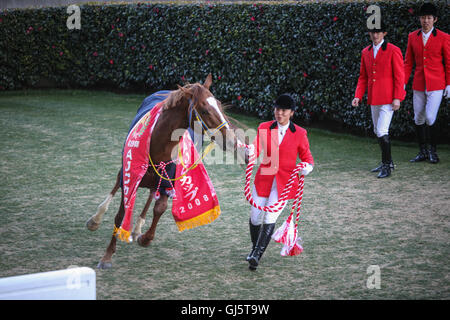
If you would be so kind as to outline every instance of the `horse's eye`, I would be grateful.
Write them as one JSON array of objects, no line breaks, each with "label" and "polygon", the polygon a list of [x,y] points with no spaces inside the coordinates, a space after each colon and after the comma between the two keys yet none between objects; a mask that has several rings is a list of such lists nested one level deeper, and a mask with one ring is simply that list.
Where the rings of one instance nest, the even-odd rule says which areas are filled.
[{"label": "horse's eye", "polygon": [[200,111],[201,115],[208,115],[209,113],[210,112],[206,109],[201,109]]}]

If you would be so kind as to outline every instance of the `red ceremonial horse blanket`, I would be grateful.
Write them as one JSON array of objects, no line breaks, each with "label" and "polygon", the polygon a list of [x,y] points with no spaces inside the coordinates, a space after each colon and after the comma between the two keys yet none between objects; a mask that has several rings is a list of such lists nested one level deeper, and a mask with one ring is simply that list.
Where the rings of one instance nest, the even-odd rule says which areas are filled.
[{"label": "red ceremonial horse blanket", "polygon": [[[172,206],[172,214],[180,231],[209,223],[215,220],[220,214],[220,206],[212,183],[200,158],[188,131],[186,131],[179,143],[178,158],[176,162],[176,175],[173,181],[175,193]],[[133,222],[133,210],[138,187],[149,166],[149,151],[152,131],[160,115],[164,101],[157,104],[136,123],[129,132],[124,145],[122,164],[122,175],[123,201],[125,212],[121,225],[115,232],[121,241],[131,242],[131,229]],[[167,177],[160,176],[159,180]]]},{"label": "red ceremonial horse blanket", "polygon": [[201,160],[188,131],[186,131],[179,143],[179,154],[176,169],[176,179],[180,179],[175,184],[175,195],[172,205],[172,213],[176,223],[180,231],[209,223],[215,220],[220,214],[220,208],[216,194],[213,185]]}]

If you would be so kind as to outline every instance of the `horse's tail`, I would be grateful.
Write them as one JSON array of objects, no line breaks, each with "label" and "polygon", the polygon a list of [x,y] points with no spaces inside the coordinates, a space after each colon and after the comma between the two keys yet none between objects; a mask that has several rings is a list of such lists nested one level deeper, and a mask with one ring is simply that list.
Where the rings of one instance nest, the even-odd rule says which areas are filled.
[{"label": "horse's tail", "polygon": [[111,192],[110,191],[110,195],[112,195],[112,197],[113,197],[119,188],[120,186],[120,181],[122,172],[120,169],[117,175],[115,184]]},{"label": "horse's tail", "polygon": [[94,231],[98,229],[102,221],[103,216],[108,209],[109,205],[120,186],[120,184],[121,170],[117,175],[116,181],[114,187],[102,203],[98,206],[97,211],[86,223],[86,226],[89,230]]}]

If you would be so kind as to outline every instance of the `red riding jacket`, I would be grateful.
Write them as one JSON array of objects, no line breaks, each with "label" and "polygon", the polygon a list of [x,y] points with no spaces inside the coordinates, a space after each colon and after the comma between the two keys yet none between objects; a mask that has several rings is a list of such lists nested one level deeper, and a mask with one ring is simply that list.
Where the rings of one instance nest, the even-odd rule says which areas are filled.
[{"label": "red riding jacket", "polygon": [[[280,196],[291,174],[297,163],[297,157],[299,156],[301,161],[313,165],[314,161],[310,151],[309,144],[307,137],[307,131],[291,122],[280,145],[278,142],[278,126],[276,121],[269,121],[260,124],[257,133],[254,143],[256,156],[259,157],[261,151],[263,151],[263,160],[255,176],[255,185],[258,196],[263,197],[269,197],[274,178],[276,177],[278,195]],[[287,199],[294,199],[299,181],[299,176],[297,174]]]},{"label": "red riding jacket", "polygon": [[402,101],[405,97],[406,93],[403,88],[404,82],[404,72],[403,57],[400,49],[396,46],[390,43],[385,40],[378,52],[376,58],[372,57],[374,56],[372,45],[363,49],[361,58],[360,73],[355,94],[355,97],[361,100],[367,88],[368,90],[368,99],[367,103],[370,105],[380,105],[391,104],[394,98]]},{"label": "red riding jacket", "polygon": [[408,37],[408,42],[404,65],[405,80],[404,81],[407,85],[414,63],[416,64],[413,82],[412,90],[425,91],[425,86],[427,91],[444,90],[446,85],[450,85],[450,43],[448,34],[434,28],[431,35],[429,37],[425,46],[423,44],[422,33],[421,29],[411,32]]}]

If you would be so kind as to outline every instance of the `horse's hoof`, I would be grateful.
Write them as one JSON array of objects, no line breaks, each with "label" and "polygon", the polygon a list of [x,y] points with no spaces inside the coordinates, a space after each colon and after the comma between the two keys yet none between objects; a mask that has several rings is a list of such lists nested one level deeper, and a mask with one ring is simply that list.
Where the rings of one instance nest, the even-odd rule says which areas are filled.
[{"label": "horse's hoof", "polygon": [[144,247],[148,247],[149,246],[151,241],[149,240],[143,240],[143,235],[139,235],[137,238],[137,242],[140,246]]},{"label": "horse's hoof", "polygon": [[102,269],[104,270],[111,269],[112,267],[112,262],[106,262],[100,261],[98,265],[97,266],[98,269]]},{"label": "horse's hoof", "polygon": [[99,228],[100,224],[101,223],[96,223],[91,217],[86,223],[86,225],[87,229],[91,231],[95,231]]}]

